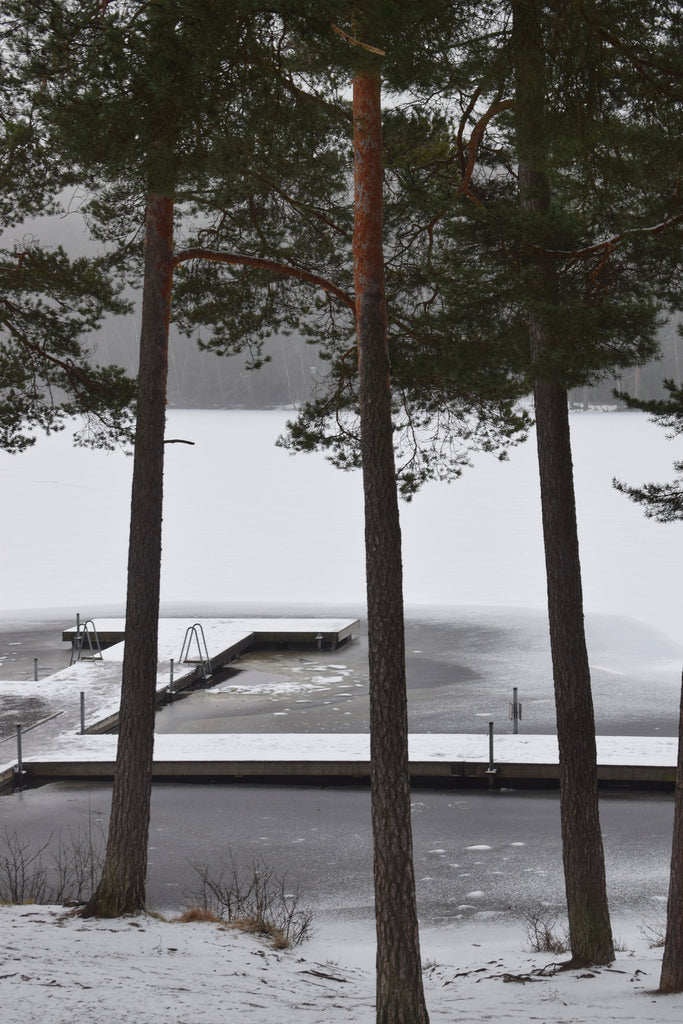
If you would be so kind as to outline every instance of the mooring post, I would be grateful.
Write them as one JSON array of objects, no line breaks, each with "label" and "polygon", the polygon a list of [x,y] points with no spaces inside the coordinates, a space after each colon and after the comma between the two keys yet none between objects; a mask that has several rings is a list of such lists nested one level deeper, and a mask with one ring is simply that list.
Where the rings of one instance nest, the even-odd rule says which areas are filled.
[{"label": "mooring post", "polygon": [[20,784],[23,777],[23,767],[22,744],[22,725],[18,722],[16,726],[17,736],[17,776]]},{"label": "mooring post", "polygon": [[488,767],[486,771],[489,781],[489,788],[493,788],[494,777],[497,771],[494,765],[494,732],[493,734],[494,724],[492,720],[488,724],[489,752],[489,756]]},{"label": "mooring post", "polygon": [[522,706],[518,699],[518,688],[513,686],[513,699],[510,705],[510,717],[513,723],[513,733],[518,734],[518,724],[522,717]]},{"label": "mooring post", "polygon": [[82,736],[85,732],[85,692],[81,690],[80,695],[80,730]]},{"label": "mooring post", "polygon": [[169,695],[173,695],[174,675],[174,660],[172,657],[170,660],[169,687]]},{"label": "mooring post", "polygon": [[38,681],[38,658],[34,658],[33,660],[34,672],[34,676],[33,674],[34,681]]}]

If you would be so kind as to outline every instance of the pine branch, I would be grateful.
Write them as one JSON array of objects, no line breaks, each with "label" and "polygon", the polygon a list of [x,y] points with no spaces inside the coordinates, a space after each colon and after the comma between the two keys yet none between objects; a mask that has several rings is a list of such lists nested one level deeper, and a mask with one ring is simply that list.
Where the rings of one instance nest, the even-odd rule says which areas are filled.
[{"label": "pine branch", "polygon": [[[672,65],[667,66],[654,61],[650,58],[637,53],[633,47],[629,46],[622,40],[609,31],[593,12],[589,11],[584,3],[579,0],[572,0],[572,5],[579,16],[599,38],[613,47],[615,51],[619,53],[642,75],[644,79],[661,88],[662,84],[660,80],[652,76],[651,72],[658,72],[679,80],[683,80],[683,71]],[[593,11],[600,9],[594,7]]]},{"label": "pine branch", "polygon": [[480,144],[491,119],[499,113],[514,106],[514,100],[500,100],[490,106],[473,128],[467,148],[468,156],[463,178],[455,194],[463,194],[478,206],[483,207],[483,203],[471,192],[470,185],[474,170]]},{"label": "pine branch", "polygon": [[536,245],[530,246],[533,251],[549,256],[577,260],[601,253],[609,255],[618,248],[630,237],[661,234],[683,222],[683,214],[679,214],[651,227],[627,229],[620,234],[581,249],[567,250],[552,250]]},{"label": "pine branch", "polygon": [[206,261],[238,266],[244,266],[269,271],[275,274],[292,277],[305,283],[317,286],[336,298],[355,313],[355,300],[351,295],[327,279],[312,272],[273,260],[230,253],[225,253],[199,248],[190,248],[178,252],[173,260],[174,266],[193,260],[201,259]]},{"label": "pine branch", "polygon": [[349,232],[340,225],[336,223],[326,214],[321,210],[314,207],[307,203],[296,199],[281,187],[268,175],[261,173],[259,176],[272,191],[279,196],[287,203],[295,209],[308,214],[322,223],[348,241],[352,241],[352,232]]},{"label": "pine branch", "polygon": [[[65,374],[75,394],[81,396],[94,391],[102,394],[106,393],[106,387],[71,360],[62,360],[31,340],[14,326],[11,320],[4,318],[1,323],[24,349],[48,363],[62,370]],[[2,299],[2,304],[12,312],[20,312],[18,307],[6,299]]]},{"label": "pine branch", "polygon": [[356,46],[369,52],[381,56],[386,56],[386,51],[372,46],[361,41],[345,32],[332,23],[331,27],[333,31],[350,44]]}]

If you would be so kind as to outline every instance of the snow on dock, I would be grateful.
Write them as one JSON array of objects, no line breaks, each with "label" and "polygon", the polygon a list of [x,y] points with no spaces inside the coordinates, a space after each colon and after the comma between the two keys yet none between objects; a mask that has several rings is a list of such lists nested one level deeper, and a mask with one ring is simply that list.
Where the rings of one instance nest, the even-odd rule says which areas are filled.
[{"label": "snow on dock", "polygon": [[[369,736],[365,734],[216,734],[188,735],[164,734],[155,736],[153,775],[158,779],[210,779],[281,782],[346,781],[367,782],[370,772]],[[489,771],[488,734],[420,734],[409,737],[410,776],[415,783],[442,785],[482,784],[491,779],[497,785],[554,784],[558,777],[557,738],[545,735],[500,735],[495,737],[495,773]],[[634,785],[674,785],[678,741],[672,737],[598,737],[598,776],[603,783]],[[117,737],[112,735],[60,735],[30,756],[22,766],[32,781],[72,778],[111,779],[115,766]]]}]

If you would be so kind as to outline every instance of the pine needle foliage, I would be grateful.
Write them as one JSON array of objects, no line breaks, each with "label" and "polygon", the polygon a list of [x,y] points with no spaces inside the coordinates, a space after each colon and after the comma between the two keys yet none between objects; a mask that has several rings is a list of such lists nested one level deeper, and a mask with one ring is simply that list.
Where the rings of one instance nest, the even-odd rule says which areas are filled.
[{"label": "pine needle foliage", "polygon": [[[675,475],[673,481],[666,483],[648,483],[641,486],[632,486],[616,479],[612,480],[615,488],[643,507],[644,515],[662,523],[668,523],[683,520],[683,460],[676,460],[673,464]],[[663,427],[667,432],[667,438],[672,439],[683,434],[683,388],[677,385],[671,380],[664,380],[664,386],[668,394],[668,398],[649,401],[642,401],[622,392],[614,392],[616,396],[630,408],[644,411],[650,414],[652,421]]]},{"label": "pine needle foliage", "polygon": [[[121,296],[121,281],[113,261],[107,258],[71,258],[61,247],[49,248],[39,242],[40,215],[61,213],[60,193],[75,182],[71,166],[62,161],[51,143],[50,130],[42,115],[36,92],[27,79],[28,58],[14,13],[8,4],[0,19],[0,229],[4,232],[0,246],[0,447],[7,452],[20,452],[35,442],[37,432],[62,429],[70,417],[80,416],[82,425],[76,436],[77,442],[106,447],[130,441],[135,385],[118,366],[98,366],[85,338],[99,328],[105,316],[126,312],[131,307]],[[33,217],[32,230],[24,228],[26,218]]]}]

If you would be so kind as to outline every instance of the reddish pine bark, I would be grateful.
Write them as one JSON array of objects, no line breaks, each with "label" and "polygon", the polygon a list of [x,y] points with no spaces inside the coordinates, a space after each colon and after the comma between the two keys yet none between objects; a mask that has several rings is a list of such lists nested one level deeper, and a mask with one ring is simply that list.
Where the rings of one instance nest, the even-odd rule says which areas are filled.
[{"label": "reddish pine bark", "polygon": [[152,195],[147,202],[144,275],[138,387],[138,406],[131,505],[125,645],[123,667],[118,748],[106,857],[99,886],[85,909],[85,915],[112,916],[138,912],[145,907],[148,839],[153,755],[161,549],[164,443],[169,326],[173,264],[173,201],[167,196]]},{"label": "reddish pine bark", "polygon": [[378,1024],[427,1024],[428,1018],[423,991],[412,848],[402,577],[401,543],[392,432],[390,379],[382,236],[383,188],[380,78],[372,73],[358,73],[353,85],[355,218],[353,246],[360,376],[361,434],[364,497],[369,650],[371,751],[372,771],[371,783],[377,958],[376,1017]]}]

